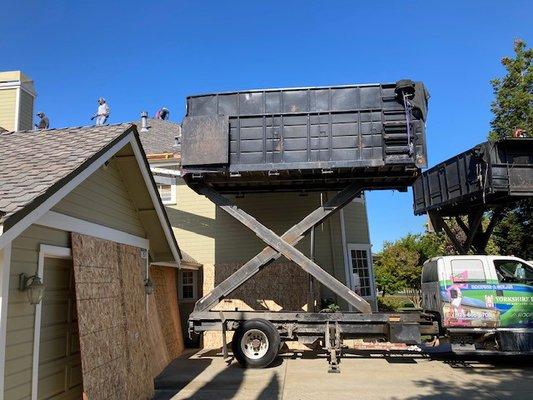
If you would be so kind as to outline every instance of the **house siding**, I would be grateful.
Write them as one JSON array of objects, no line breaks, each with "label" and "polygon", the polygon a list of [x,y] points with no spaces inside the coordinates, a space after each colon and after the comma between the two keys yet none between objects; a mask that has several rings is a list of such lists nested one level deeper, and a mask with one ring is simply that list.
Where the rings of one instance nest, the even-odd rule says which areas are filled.
[{"label": "house siding", "polygon": [[0,126],[9,131],[13,131],[15,129],[16,115],[16,97],[17,89],[13,88],[14,89],[4,89],[0,90]]},{"label": "house siding", "polygon": [[[26,293],[18,291],[18,277],[21,272],[31,276],[37,272],[40,243],[70,248],[70,232],[34,225],[32,225],[12,242],[11,267],[10,275],[7,329],[4,399],[9,400],[31,399],[31,385],[35,307],[29,304]],[[51,210],[136,235],[146,237],[143,227],[116,165],[112,161],[106,169],[100,168],[52,208]]]},{"label": "house siding", "polygon": [[130,196],[120,174],[118,167],[112,160],[106,168],[100,168],[51,209],[54,211],[126,232],[137,236],[146,237],[146,234]]},{"label": "house siding", "polygon": [[21,89],[20,105],[19,122],[19,130],[29,130],[33,129],[33,106],[34,100],[32,95]]},{"label": "house siding", "polygon": [[36,225],[32,225],[15,239],[12,243],[7,322],[4,400],[31,399],[31,387],[35,307],[29,304],[26,293],[18,291],[18,284],[19,274],[24,273],[30,276],[35,274],[37,270],[40,244],[46,244],[64,247],[69,247],[69,234],[63,231]]}]

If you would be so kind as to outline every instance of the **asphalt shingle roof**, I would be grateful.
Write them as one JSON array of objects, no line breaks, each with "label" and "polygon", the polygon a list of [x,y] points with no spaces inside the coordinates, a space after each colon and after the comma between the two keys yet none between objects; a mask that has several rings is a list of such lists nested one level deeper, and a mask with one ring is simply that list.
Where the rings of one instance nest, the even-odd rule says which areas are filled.
[{"label": "asphalt shingle roof", "polygon": [[181,136],[181,125],[169,121],[156,119],[147,119],[147,124],[148,132],[142,132],[141,129],[142,124],[141,121],[135,122],[138,128],[140,140],[147,155],[170,153],[177,153],[175,138]]},{"label": "asphalt shingle roof", "polygon": [[62,186],[61,180],[72,174],[86,162],[90,159],[98,155],[135,127],[131,124],[119,124],[96,127],[81,127],[35,131],[5,132],[0,134],[0,224],[33,203],[40,204],[40,199],[46,198]]}]

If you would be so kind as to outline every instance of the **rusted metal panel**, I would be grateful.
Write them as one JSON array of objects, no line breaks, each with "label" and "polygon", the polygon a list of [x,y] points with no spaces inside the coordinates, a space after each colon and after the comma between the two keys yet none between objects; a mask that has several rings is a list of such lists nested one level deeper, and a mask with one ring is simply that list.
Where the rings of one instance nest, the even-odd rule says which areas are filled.
[{"label": "rusted metal panel", "polygon": [[186,117],[183,122],[183,130],[188,134],[182,135],[181,152],[181,162],[183,166],[193,167],[196,166],[227,165],[229,161],[229,120],[227,116],[193,116],[191,117]]}]

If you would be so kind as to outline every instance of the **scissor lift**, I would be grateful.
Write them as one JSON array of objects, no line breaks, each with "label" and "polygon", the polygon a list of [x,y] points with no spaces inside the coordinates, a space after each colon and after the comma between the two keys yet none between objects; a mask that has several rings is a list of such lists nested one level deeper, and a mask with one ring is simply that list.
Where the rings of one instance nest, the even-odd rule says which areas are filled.
[{"label": "scissor lift", "polygon": [[[314,228],[351,201],[364,190],[381,189],[407,190],[426,163],[425,128],[428,94],[422,82],[403,80],[397,83],[258,90],[190,96],[187,100],[187,111],[182,130],[182,174],[186,183],[255,233],[267,245],[263,250],[197,302],[189,320],[189,330],[196,333],[214,330],[222,331],[224,355],[228,355],[226,331],[235,331],[232,342],[233,353],[240,363],[250,367],[263,367],[270,364],[276,356],[282,341],[297,340],[307,343],[321,341],[324,349],[329,353],[330,371],[337,372],[343,337],[372,338],[411,344],[420,342],[421,332],[435,330],[433,323],[419,313],[407,314],[372,313],[370,305],[360,296],[325,271],[310,257],[306,256],[294,246],[310,233],[312,238],[310,254],[314,254]],[[285,256],[348,303],[356,311],[328,313],[313,312],[213,311],[213,307],[267,265],[281,256]],[[248,193],[249,197],[276,191],[334,191],[338,193],[280,236],[229,200],[224,194]]]}]

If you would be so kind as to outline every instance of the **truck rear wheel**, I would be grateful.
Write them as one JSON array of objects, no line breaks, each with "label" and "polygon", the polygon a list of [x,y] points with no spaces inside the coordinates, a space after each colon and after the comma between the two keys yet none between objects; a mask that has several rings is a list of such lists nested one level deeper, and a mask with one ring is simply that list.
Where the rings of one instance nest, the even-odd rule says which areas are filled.
[{"label": "truck rear wheel", "polygon": [[262,319],[252,319],[254,320],[244,321],[235,332],[232,342],[232,347],[233,353],[238,362],[244,367],[253,368],[264,368],[271,364],[277,356],[281,340],[278,332],[272,323]]}]

